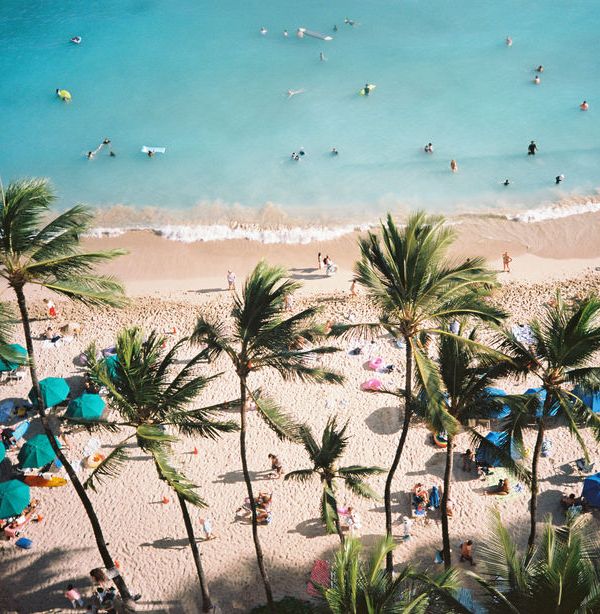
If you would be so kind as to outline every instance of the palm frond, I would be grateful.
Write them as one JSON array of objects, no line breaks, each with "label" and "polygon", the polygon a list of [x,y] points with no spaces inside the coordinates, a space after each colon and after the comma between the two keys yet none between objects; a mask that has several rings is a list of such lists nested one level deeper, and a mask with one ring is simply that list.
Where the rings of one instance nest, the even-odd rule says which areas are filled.
[{"label": "palm frond", "polygon": [[121,471],[127,459],[127,453],[123,442],[115,447],[97,467],[92,472],[86,480],[83,485],[85,489],[89,489],[96,491],[97,486],[107,479],[117,477]]},{"label": "palm frond", "polygon": [[259,415],[264,421],[275,433],[280,440],[299,441],[299,433],[300,425],[291,418],[288,414],[284,413],[274,400],[249,391],[250,396],[256,405],[257,409]]},{"label": "palm frond", "polygon": [[303,483],[309,481],[313,476],[315,472],[311,469],[303,469],[297,470],[285,473],[284,480],[288,480],[289,479]]},{"label": "palm frond", "polygon": [[354,494],[363,498],[374,500],[381,500],[381,497],[367,484],[360,479],[353,477],[347,474],[344,478],[344,482],[347,488]]}]

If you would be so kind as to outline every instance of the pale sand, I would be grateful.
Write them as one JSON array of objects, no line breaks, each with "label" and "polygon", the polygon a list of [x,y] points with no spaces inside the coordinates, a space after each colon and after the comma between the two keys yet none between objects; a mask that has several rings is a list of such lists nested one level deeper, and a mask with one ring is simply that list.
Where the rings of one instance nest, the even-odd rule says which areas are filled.
[{"label": "pale sand", "polygon": [[[36,342],[40,376],[61,375],[81,380],[72,359],[93,339],[102,347],[114,344],[115,331],[132,324],[166,331],[175,326],[181,335],[189,332],[199,311],[226,318],[231,305],[228,292],[205,292],[223,286],[226,268],[234,268],[241,280],[262,254],[270,261],[297,268],[294,275],[307,282],[307,295],[295,300],[295,310],[315,301],[323,308],[323,319],[362,321],[375,317],[364,298],[348,298],[351,263],[357,254],[353,236],[325,246],[265,246],[246,242],[184,245],[169,243],[146,233],[135,233],[115,240],[89,241],[96,247],[127,245],[135,251],[111,268],[126,280],[130,292],[140,295],[128,308],[118,311],[92,311],[58,300],[60,321],[76,320],[85,326],[81,338],[56,350],[45,350]],[[198,612],[197,581],[178,506],[145,454],[133,447],[125,471],[90,494],[111,547],[133,590],[143,593],[140,610],[152,612]],[[250,525],[234,521],[234,512],[246,495],[240,469],[238,438],[234,433],[217,442],[185,438],[175,446],[176,458],[211,508],[191,512],[200,537],[198,518],[211,515],[217,539],[200,545],[211,591],[222,612],[242,612],[265,599],[255,564]],[[298,420],[307,421],[318,434],[332,413],[349,422],[351,438],[344,463],[389,466],[396,446],[400,424],[393,398],[360,392],[360,384],[373,374],[363,367],[370,356],[380,356],[397,367],[393,374],[377,376],[393,387],[403,383],[403,354],[382,336],[359,357],[346,354],[352,343],[339,344],[343,351],[322,360],[323,364],[346,375],[344,387],[285,383],[268,371],[253,380]],[[36,612],[70,607],[61,594],[69,581],[89,594],[88,571],[100,564],[89,525],[73,489],[36,489],[46,519],[25,532],[35,543],[35,549],[25,552],[6,542],[0,542],[0,611]],[[276,595],[305,596],[305,582],[314,559],[330,556],[339,543],[336,535],[326,535],[318,520],[320,485],[317,479],[305,485],[255,479],[254,489],[274,489],[274,523],[259,529],[267,564]],[[580,261],[548,260],[545,253],[521,257],[516,245],[508,249],[516,256],[510,280],[522,276],[525,263],[533,281],[508,283],[495,299],[512,310],[511,323],[531,319],[554,294],[556,284],[539,281],[551,270],[567,265],[566,271],[580,274],[576,279],[559,283],[568,297],[600,289],[600,273],[581,271],[592,266],[600,248],[591,245]],[[528,529],[527,493],[503,499],[482,496],[484,483],[462,473],[458,455],[469,446],[468,435],[458,437],[452,499],[455,512],[450,527],[455,554],[460,540],[472,538],[477,546],[485,537],[490,507],[499,506],[504,523],[524,541]],[[443,473],[444,453],[431,445],[427,428],[413,426],[394,483],[394,519],[409,512],[408,492],[416,481],[440,485]],[[561,492],[580,492],[581,477],[556,469],[582,455],[565,427],[552,429],[553,459],[542,459],[539,518],[550,513],[557,524],[564,518],[557,503]],[[268,468],[267,453],[277,453],[286,470],[308,467],[307,456],[301,447],[279,441],[254,413],[249,420],[248,452],[251,471],[258,473]],[[434,512],[428,525],[414,527],[412,540],[398,544],[396,562],[432,565],[434,550],[441,542],[439,512]],[[384,532],[383,504],[356,499],[340,486],[339,501],[360,509],[363,526],[361,534],[368,547]],[[225,370],[225,375],[212,384],[198,404],[222,401],[237,397],[236,377],[225,360],[204,368],[206,374]],[[318,249],[327,250],[343,268],[334,278],[324,278],[313,270]],[[474,235],[471,241],[462,240],[461,257],[479,252],[470,247],[479,244],[484,255],[498,255],[506,244],[478,242]],[[70,436],[69,457],[79,459],[88,434]],[[29,377],[22,383],[4,389],[3,397],[26,395],[30,385]],[[536,382],[505,382],[508,391],[522,391]],[[43,316],[38,293],[31,296],[33,317]],[[584,434],[593,458],[598,459],[598,448],[588,432]],[[104,451],[109,451],[117,436],[101,435]],[[383,493],[384,475],[370,481],[378,492]],[[41,333],[47,323],[36,320],[34,330]],[[171,496],[171,504],[161,504],[162,496]],[[534,434],[531,430],[526,436],[531,446]],[[395,534],[403,534],[398,523]]]}]

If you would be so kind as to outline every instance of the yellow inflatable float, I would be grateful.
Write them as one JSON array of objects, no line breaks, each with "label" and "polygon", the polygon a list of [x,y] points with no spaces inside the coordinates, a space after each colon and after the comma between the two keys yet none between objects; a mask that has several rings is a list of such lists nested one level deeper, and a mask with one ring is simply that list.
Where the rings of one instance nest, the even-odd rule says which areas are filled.
[{"label": "yellow inflatable float", "polygon": [[87,457],[85,461],[86,466],[89,468],[96,468],[105,458],[106,457],[102,454],[97,452],[97,453]]},{"label": "yellow inflatable float", "polygon": [[62,89],[57,89],[56,92],[57,96],[62,100],[66,102],[70,102],[72,98],[71,94],[68,90]]}]

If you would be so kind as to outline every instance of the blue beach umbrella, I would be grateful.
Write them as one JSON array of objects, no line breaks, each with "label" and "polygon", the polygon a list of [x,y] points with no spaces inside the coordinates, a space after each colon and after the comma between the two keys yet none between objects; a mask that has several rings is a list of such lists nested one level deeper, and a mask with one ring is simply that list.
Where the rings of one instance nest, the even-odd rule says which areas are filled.
[{"label": "blue beach umbrella", "polygon": [[[44,434],[38,434],[33,437],[24,444],[18,454],[18,459],[22,468],[40,468],[52,462],[56,459],[56,455],[46,435]],[[61,447],[59,440],[55,437],[56,443]]]},{"label": "blue beach umbrella", "polygon": [[19,515],[26,508],[30,501],[30,490],[28,485],[18,480],[11,480],[0,483],[0,518],[4,519]]},{"label": "blue beach umbrella", "polygon": [[[510,407],[507,405],[503,405],[502,408],[491,409],[489,414],[491,419],[501,419],[505,418],[510,415],[511,411]],[[488,397],[500,397],[507,396],[507,394],[504,390],[497,388],[491,387],[487,387],[483,390]]]},{"label": "blue beach umbrella", "polygon": [[[68,397],[70,393],[70,389],[68,384],[64,378],[49,377],[40,381],[40,386],[42,395],[46,408],[53,407],[65,401]],[[29,397],[33,404],[37,405],[37,399],[34,388],[32,388],[29,393]]]},{"label": "blue beach umbrella", "polygon": [[[492,467],[498,467],[502,466],[502,462],[496,455],[493,447],[480,444],[477,449],[476,454],[476,462],[482,464],[486,464]],[[506,442],[507,437],[506,433],[496,432],[491,432],[484,438],[490,443],[497,447],[503,446]],[[520,460],[521,456],[515,448],[511,445],[511,456],[513,460]]]},{"label": "blue beach umbrella", "polygon": [[[536,388],[531,388],[526,390],[524,394],[527,395],[534,395],[538,398],[538,403],[535,414],[536,418],[541,418],[543,414],[543,410],[545,401],[546,401],[547,393],[545,389],[541,387]],[[552,417],[557,415],[559,409],[559,405],[556,401],[550,408],[547,415]]]},{"label": "blue beach umbrella", "polygon": [[98,394],[92,394],[84,393],[84,394],[70,402],[67,409],[65,416],[73,418],[77,418],[87,420],[97,420],[102,414],[106,405],[105,401]]},{"label": "blue beach umbrella", "polygon": [[19,344],[14,343],[7,346],[10,350],[15,356],[16,360],[12,360],[0,358],[0,372],[12,371],[27,361],[27,351],[24,347]]},{"label": "blue beach umbrella", "polygon": [[592,410],[593,413],[600,413],[600,392],[594,392],[586,391],[577,385],[572,392],[576,396],[588,407]]}]

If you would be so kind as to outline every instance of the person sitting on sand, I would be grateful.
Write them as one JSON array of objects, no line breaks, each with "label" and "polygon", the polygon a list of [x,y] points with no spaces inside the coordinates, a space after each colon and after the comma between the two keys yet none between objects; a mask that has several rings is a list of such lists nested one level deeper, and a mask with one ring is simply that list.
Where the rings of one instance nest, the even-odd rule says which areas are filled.
[{"label": "person sitting on sand", "polygon": [[102,568],[93,568],[89,574],[92,580],[93,586],[103,586],[110,581]]},{"label": "person sitting on sand", "polygon": [[61,336],[50,327],[48,327],[42,336],[43,338],[52,342],[53,343],[55,343],[61,339]]},{"label": "person sitting on sand", "polygon": [[413,488],[413,502],[417,505],[422,505],[427,506],[429,503],[429,494],[427,490],[422,483],[417,483]]},{"label": "person sitting on sand", "polygon": [[509,480],[506,478],[499,480],[497,485],[493,487],[486,491],[486,495],[498,495],[502,496],[506,495],[510,493],[510,489]]},{"label": "person sitting on sand", "polygon": [[473,451],[471,449],[467,449],[463,454],[462,458],[463,462],[462,467],[464,471],[472,471],[473,465],[475,460]]},{"label": "person sitting on sand", "polygon": [[469,561],[473,567],[475,564],[472,552],[473,548],[473,544],[472,540],[468,540],[460,545],[460,562]]}]

